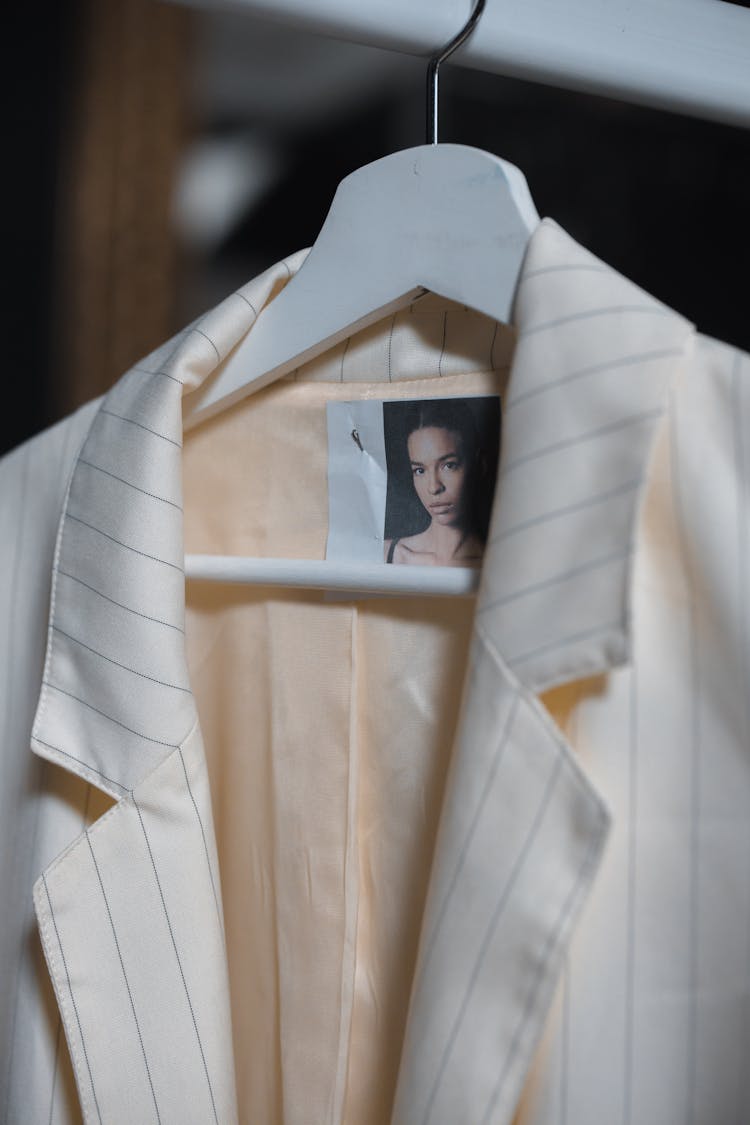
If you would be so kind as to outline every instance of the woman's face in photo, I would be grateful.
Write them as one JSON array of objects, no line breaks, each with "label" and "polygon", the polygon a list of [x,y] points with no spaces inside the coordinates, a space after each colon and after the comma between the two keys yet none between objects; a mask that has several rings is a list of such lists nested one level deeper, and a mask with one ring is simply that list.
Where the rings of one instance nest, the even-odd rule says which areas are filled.
[{"label": "woman's face in photo", "polygon": [[407,445],[415,490],[425,508],[436,523],[451,525],[461,520],[463,503],[462,495],[466,474],[466,468],[460,438],[456,432],[440,427],[424,427],[414,431],[409,435]]}]

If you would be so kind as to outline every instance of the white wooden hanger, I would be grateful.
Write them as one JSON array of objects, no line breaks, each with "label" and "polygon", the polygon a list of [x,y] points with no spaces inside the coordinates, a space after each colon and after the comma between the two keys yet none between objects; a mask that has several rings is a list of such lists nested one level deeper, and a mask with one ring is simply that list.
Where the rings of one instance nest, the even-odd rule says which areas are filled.
[{"label": "white wooden hanger", "polygon": [[[405,307],[428,291],[470,307],[498,321],[509,323],[517,283],[529,238],[540,221],[524,177],[518,168],[487,152],[467,146],[437,143],[439,64],[468,38],[486,4],[479,0],[463,30],[430,62],[428,76],[428,144],[388,155],[350,174],[340,183],[322,229],[300,270],[261,314],[249,333],[203,385],[184,400],[186,430],[305,363],[361,329]],[[475,569],[351,564],[344,566],[325,561],[186,556],[186,575],[190,578],[386,593],[456,594],[474,592],[479,574]]]}]

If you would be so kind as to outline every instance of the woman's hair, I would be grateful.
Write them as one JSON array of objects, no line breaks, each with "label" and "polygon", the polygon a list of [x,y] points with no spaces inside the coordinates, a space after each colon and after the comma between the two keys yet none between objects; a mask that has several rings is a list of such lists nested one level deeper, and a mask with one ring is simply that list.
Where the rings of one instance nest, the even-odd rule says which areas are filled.
[{"label": "woman's hair", "polygon": [[444,400],[425,400],[410,405],[406,415],[405,433],[407,442],[410,435],[417,430],[425,428],[434,428],[443,429],[458,435],[460,443],[460,454],[469,470],[479,454],[479,437],[473,414],[466,402],[459,400],[452,402]]}]

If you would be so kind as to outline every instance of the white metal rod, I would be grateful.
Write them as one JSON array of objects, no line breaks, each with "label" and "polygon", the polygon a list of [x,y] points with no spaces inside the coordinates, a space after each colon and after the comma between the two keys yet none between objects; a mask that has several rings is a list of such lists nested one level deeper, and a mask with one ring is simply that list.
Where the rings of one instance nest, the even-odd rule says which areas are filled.
[{"label": "white metal rod", "polygon": [[472,568],[389,565],[381,563],[369,564],[346,564],[329,561],[202,555],[186,555],[185,560],[185,575],[190,580],[262,585],[276,585],[289,587],[398,595],[443,596],[469,596],[476,592],[480,571]]},{"label": "white metal rod", "polygon": [[[523,2],[490,2],[473,35],[452,60],[463,66],[599,94],[750,127],[750,9],[717,0],[557,0],[527,0]],[[427,58],[463,26],[471,10],[471,0],[325,0],[221,0],[223,6],[306,31],[373,46],[399,50]],[[172,0],[210,12],[217,0]],[[499,109],[498,129],[502,130],[502,113]]]}]

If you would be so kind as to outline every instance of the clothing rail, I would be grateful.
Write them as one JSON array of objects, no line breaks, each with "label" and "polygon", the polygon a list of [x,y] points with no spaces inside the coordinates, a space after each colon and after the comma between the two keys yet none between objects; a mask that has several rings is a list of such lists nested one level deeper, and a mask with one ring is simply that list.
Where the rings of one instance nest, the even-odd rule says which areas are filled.
[{"label": "clothing rail", "polygon": [[259,585],[282,585],[288,587],[396,595],[443,596],[470,596],[476,592],[480,575],[477,569],[459,567],[387,566],[381,564],[343,564],[331,561],[233,557],[227,556],[185,555],[185,574],[188,579]]},{"label": "clothing rail", "polygon": [[[550,0],[490,0],[471,38],[456,57],[461,65],[573,89],[618,97],[629,101],[750,127],[750,9],[728,0]],[[311,32],[423,56],[448,41],[465,22],[471,9],[471,0],[330,0],[224,0],[223,6]],[[190,6],[207,10],[216,9],[215,0],[183,0]]]}]

